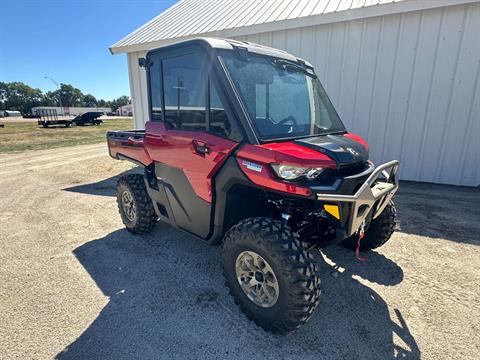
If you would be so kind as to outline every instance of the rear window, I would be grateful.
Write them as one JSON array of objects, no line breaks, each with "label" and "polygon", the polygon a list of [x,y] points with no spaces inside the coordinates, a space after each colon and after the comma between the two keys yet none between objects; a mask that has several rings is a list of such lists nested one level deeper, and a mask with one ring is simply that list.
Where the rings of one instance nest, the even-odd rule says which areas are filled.
[{"label": "rear window", "polygon": [[161,61],[157,60],[150,66],[149,71],[150,80],[151,112],[151,116],[153,121],[162,121],[162,104],[161,81]]}]

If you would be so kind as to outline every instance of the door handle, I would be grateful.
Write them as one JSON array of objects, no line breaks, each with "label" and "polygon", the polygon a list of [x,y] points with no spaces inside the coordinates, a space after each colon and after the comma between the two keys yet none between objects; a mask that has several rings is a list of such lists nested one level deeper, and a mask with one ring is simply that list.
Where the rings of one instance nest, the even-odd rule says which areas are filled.
[{"label": "door handle", "polygon": [[193,140],[192,143],[193,143],[193,147],[195,152],[202,155],[208,154],[212,151],[211,150],[207,144],[203,142],[195,140]]},{"label": "door handle", "polygon": [[133,145],[139,145],[143,144],[143,138],[141,139],[135,139],[135,138],[130,136],[130,137],[127,138],[127,142]]}]

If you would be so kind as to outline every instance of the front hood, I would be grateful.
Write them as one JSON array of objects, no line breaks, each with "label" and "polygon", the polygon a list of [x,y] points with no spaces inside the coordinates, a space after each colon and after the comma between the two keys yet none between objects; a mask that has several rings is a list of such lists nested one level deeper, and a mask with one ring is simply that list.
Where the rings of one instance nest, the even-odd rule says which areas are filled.
[{"label": "front hood", "polygon": [[365,163],[369,157],[368,150],[360,143],[348,137],[341,135],[322,135],[295,140],[294,139],[293,143],[318,151],[326,155],[335,161],[338,168],[340,168],[352,165]]}]

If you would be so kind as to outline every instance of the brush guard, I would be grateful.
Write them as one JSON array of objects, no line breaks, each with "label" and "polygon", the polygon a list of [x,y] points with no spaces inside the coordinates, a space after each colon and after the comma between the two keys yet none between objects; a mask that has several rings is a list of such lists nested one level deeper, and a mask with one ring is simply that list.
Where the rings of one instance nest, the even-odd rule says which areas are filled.
[{"label": "brush guard", "polygon": [[318,193],[316,195],[318,200],[330,203],[338,203],[342,207],[346,205],[351,205],[351,211],[347,218],[342,221],[344,228],[339,240],[339,235],[337,231],[337,241],[355,234],[373,210],[372,219],[377,218],[383,211],[398,189],[398,180],[396,176],[399,164],[399,160],[392,160],[377,167],[370,175],[354,195],[345,195]]}]

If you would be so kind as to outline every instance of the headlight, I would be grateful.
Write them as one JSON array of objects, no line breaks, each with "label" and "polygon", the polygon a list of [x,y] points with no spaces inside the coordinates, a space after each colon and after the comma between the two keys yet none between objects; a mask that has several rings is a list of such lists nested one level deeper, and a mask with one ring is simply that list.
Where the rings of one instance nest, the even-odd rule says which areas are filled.
[{"label": "headlight", "polygon": [[321,167],[313,168],[298,167],[289,165],[271,164],[272,168],[279,177],[286,180],[292,180],[297,179],[305,175],[308,179],[312,179],[318,176],[323,170]]}]

